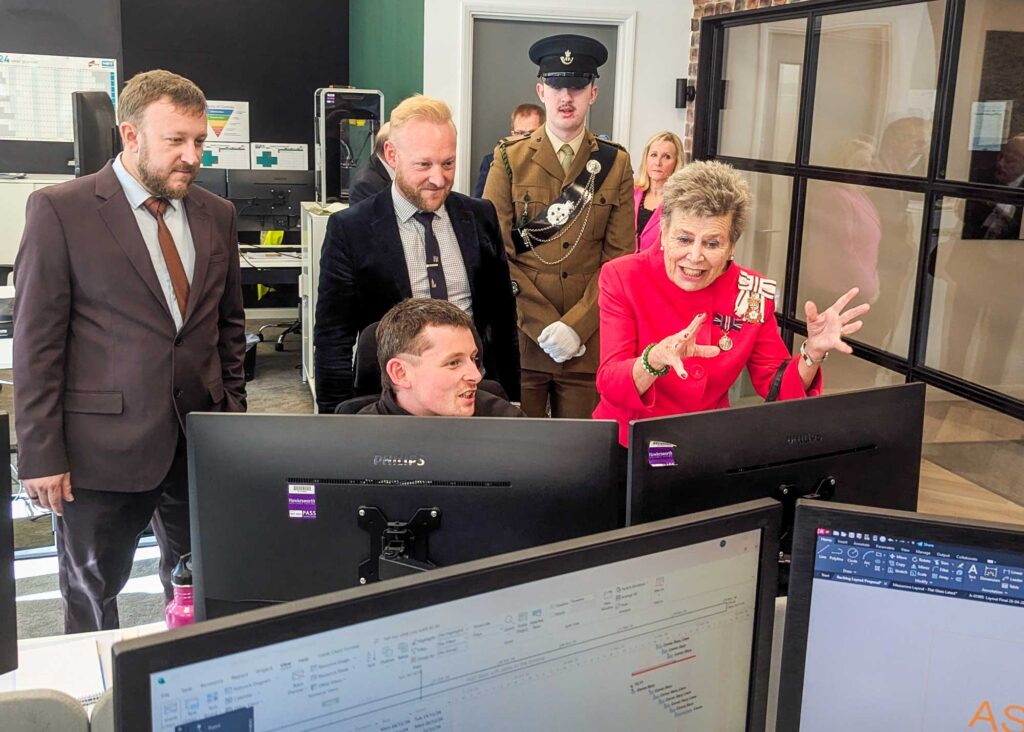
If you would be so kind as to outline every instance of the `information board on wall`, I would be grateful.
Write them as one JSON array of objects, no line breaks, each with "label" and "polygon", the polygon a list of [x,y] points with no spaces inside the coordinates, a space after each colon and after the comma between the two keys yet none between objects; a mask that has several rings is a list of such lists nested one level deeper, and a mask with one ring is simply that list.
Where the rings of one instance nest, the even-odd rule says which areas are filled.
[{"label": "information board on wall", "polygon": [[116,110],[117,94],[117,72],[115,59],[6,53],[0,51],[0,140],[73,142],[73,123],[71,93],[77,91],[102,91],[108,93]]}]

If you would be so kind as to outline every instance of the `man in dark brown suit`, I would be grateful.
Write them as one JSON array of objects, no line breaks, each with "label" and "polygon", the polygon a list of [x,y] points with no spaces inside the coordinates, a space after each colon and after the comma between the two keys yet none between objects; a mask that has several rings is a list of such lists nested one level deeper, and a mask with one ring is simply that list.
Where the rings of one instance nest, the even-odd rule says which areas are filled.
[{"label": "man in dark brown suit", "polygon": [[243,372],[244,326],[235,214],[231,204],[191,183],[198,171],[206,130],[206,99],[193,82],[163,70],[138,74],[124,87],[117,112],[124,152],[96,174],[38,191],[29,198],[25,230],[15,265],[16,284],[14,374],[20,475],[33,502],[58,514],[57,544],[66,633],[118,627],[116,597],[128,579],[139,537],[151,519],[161,550],[160,577],[170,598],[170,573],[181,554],[189,550],[189,513],[184,434],[185,418],[190,411],[244,411],[246,404]]}]

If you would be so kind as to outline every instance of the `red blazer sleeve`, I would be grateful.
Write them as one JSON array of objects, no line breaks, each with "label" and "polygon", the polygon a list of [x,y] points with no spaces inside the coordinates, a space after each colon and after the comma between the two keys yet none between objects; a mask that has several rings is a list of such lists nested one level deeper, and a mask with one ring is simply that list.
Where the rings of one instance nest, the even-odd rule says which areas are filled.
[{"label": "red blazer sleeve", "polygon": [[774,301],[768,299],[765,303],[766,319],[759,327],[755,344],[747,363],[747,367],[753,387],[762,397],[766,397],[776,372],[781,365],[788,360],[778,396],[779,400],[799,398],[820,395],[822,386],[822,371],[820,367],[810,388],[805,390],[798,368],[798,357],[792,357],[781,338],[774,312]]},{"label": "red blazer sleeve", "polygon": [[[638,322],[645,317],[659,317],[659,312],[642,313],[642,294],[648,285],[642,281],[642,274],[627,273],[625,278],[614,262],[603,266],[599,276],[599,296],[601,339],[601,357],[597,377],[597,389],[602,398],[615,408],[637,412],[653,408],[657,401],[657,393],[661,380],[655,382],[642,396],[638,394],[632,375],[633,364],[648,344],[638,342]],[[692,403],[694,410],[698,409],[704,395],[706,380],[672,378],[671,382],[674,399]],[[690,368],[700,359],[684,359],[684,367]]]}]

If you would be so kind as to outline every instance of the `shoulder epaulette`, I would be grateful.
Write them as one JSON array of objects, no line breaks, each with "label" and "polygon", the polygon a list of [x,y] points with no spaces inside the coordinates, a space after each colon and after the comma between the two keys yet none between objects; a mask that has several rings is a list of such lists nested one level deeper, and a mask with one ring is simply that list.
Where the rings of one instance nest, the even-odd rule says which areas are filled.
[{"label": "shoulder epaulette", "polygon": [[595,137],[599,144],[603,143],[604,144],[612,146],[628,154],[628,150],[623,146],[613,141],[604,139],[599,137]]},{"label": "shoulder epaulette", "polygon": [[510,135],[502,139],[500,142],[506,146],[525,140],[530,139],[531,135],[527,134],[525,135]]}]

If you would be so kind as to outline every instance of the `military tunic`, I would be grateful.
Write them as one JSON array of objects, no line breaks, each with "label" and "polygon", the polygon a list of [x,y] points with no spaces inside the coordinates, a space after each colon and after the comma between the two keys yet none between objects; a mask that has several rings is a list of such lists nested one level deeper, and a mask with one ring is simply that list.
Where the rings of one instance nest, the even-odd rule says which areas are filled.
[{"label": "military tunic", "polygon": [[[632,170],[627,152],[618,146],[612,167],[594,196],[593,204],[548,243],[535,242],[536,252],[516,253],[511,236],[513,223],[519,224],[524,211],[531,221],[560,196],[563,188],[579,176],[598,145],[611,145],[587,131],[568,171],[564,172],[543,127],[528,136],[507,138],[504,143],[512,174],[510,182],[499,144],[485,184],[484,197],[495,205],[509,260],[510,274],[518,290],[517,305],[522,369],[555,374],[596,374],[599,360],[598,274],[603,263],[635,250]],[[542,330],[559,319],[573,329],[587,348],[583,355],[558,364],[536,344]]]}]

